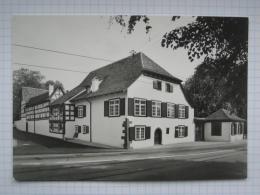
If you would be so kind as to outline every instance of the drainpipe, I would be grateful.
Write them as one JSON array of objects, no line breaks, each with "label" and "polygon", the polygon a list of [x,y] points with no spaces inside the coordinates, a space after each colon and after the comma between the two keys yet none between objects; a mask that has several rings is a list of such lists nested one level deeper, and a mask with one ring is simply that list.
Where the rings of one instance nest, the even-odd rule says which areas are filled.
[{"label": "drainpipe", "polygon": [[90,137],[90,142],[92,142],[92,103],[93,102],[89,101],[90,107],[90,125],[89,129]]}]

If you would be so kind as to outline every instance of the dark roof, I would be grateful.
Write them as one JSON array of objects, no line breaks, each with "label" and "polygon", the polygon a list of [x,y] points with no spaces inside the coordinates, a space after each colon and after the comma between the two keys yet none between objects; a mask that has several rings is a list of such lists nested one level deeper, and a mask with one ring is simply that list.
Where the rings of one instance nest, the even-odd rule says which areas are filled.
[{"label": "dark roof", "polygon": [[47,92],[49,90],[37,88],[27,87],[22,87],[22,102],[23,100],[26,104],[28,102],[30,98],[34,97]]},{"label": "dark roof", "polygon": [[26,107],[32,106],[45,102],[49,100],[49,93],[48,91],[44,93],[37,96],[33,97],[26,103]]},{"label": "dark roof", "polygon": [[73,101],[93,97],[103,95],[120,92],[126,91],[129,86],[143,73],[148,73],[146,74],[158,76],[163,79],[180,84],[181,80],[173,76],[168,72],[141,52],[136,54],[128,57],[93,71],[86,77],[80,85],[85,87],[90,86],[93,78],[96,77],[102,80],[98,90],[90,93],[86,91],[76,97],[71,100]]},{"label": "dark roof", "polygon": [[205,120],[208,121],[245,121],[245,119],[239,117],[232,113],[231,113],[228,111],[224,109],[220,109],[218,110],[207,117],[206,118]]},{"label": "dark roof", "polygon": [[78,86],[76,87],[62,96],[51,103],[52,106],[57,105],[59,105],[65,102],[73,97],[79,93],[86,88],[82,86]]}]

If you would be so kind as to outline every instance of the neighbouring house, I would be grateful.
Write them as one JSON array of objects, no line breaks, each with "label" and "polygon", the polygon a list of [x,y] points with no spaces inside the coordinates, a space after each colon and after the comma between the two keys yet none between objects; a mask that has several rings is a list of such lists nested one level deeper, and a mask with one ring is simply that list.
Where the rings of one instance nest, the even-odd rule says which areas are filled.
[{"label": "neighbouring house", "polygon": [[243,119],[235,115],[224,109],[220,109],[205,118],[195,118],[194,120],[196,124],[196,140],[215,141],[234,141],[241,140],[243,139],[245,135],[246,125],[246,120]]},{"label": "neighbouring house", "polygon": [[19,121],[15,121],[15,126],[20,130],[32,133],[41,134],[41,135],[50,136],[61,138],[63,138],[59,135],[57,136],[53,136],[53,135],[50,128],[49,130],[49,107],[50,103],[65,94],[61,88],[54,88],[54,86],[53,85],[49,85],[49,89],[47,90],[28,87],[23,87],[22,90],[21,117]]},{"label": "neighbouring house", "polygon": [[[137,53],[121,60],[115,62],[103,67],[90,72],[84,80],[76,87],[56,100],[50,102],[49,127],[44,130],[49,131],[48,136],[53,136],[49,134],[60,135],[63,139],[90,143],[94,143],[123,148],[136,148],[149,147],[158,144],[168,144],[186,142],[192,142],[195,140],[194,123],[193,119],[194,111],[186,99],[182,89],[181,80],[172,75],[152,60],[142,53]],[[123,126],[126,120],[130,122]],[[34,131],[37,133],[37,126]]]}]

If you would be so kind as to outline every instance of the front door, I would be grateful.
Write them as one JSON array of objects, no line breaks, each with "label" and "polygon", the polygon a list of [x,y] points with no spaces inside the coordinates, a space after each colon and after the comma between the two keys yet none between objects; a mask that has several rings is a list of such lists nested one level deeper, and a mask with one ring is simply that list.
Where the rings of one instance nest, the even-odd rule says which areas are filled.
[{"label": "front door", "polygon": [[157,129],[154,134],[154,144],[157,145],[162,143],[162,133],[160,129]]},{"label": "front door", "polygon": [[26,122],[26,132],[28,132],[28,122]]}]

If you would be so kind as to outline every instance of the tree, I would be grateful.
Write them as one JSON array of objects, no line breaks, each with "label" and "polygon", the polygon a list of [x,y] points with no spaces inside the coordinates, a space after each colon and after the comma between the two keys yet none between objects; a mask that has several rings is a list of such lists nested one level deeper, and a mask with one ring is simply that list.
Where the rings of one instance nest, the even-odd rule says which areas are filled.
[{"label": "tree", "polygon": [[[196,73],[185,83],[184,87],[190,97],[194,98],[199,98],[203,97],[203,103],[198,110],[197,115],[209,114],[209,112],[214,111],[221,106],[225,105],[230,105],[232,111],[245,117],[247,116],[246,101],[247,103],[247,68],[248,46],[248,18],[222,17],[194,17],[194,22],[182,27],[177,28],[165,33],[162,38],[161,45],[162,47],[171,48],[173,51],[179,48],[184,48],[187,52],[187,56],[191,62],[195,59],[203,58],[203,62],[197,69]],[[128,33],[133,33],[137,22],[143,21],[146,24],[145,28],[147,33],[153,28],[149,24],[150,19],[146,16],[115,16],[115,21],[120,25],[128,28]],[[202,93],[207,89],[199,89],[196,85],[204,84],[212,84],[206,96]],[[173,22],[181,17],[174,17],[170,18]],[[198,89],[195,97],[194,90],[192,90],[194,87]],[[205,79],[212,81],[208,83],[204,83]],[[148,31],[146,26],[149,25]]]},{"label": "tree", "polygon": [[21,100],[21,91],[22,87],[31,87],[44,89],[48,89],[48,84],[53,84],[55,88],[56,87],[60,87],[64,90],[63,84],[59,81],[52,81],[50,80],[46,82],[43,82],[45,76],[44,76],[38,71],[33,71],[28,69],[22,68],[21,69],[13,71],[13,120],[18,120],[20,116]]}]

